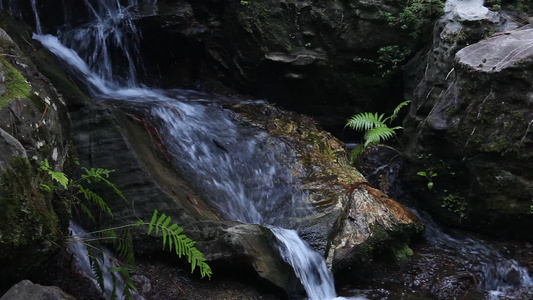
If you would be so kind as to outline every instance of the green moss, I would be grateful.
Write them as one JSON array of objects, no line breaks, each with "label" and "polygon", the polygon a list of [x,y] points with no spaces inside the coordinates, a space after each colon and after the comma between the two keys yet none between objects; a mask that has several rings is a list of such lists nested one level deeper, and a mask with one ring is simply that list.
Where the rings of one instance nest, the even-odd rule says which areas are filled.
[{"label": "green moss", "polygon": [[29,83],[25,79],[20,72],[9,63],[2,57],[0,57],[0,68],[3,73],[5,78],[4,83],[4,90],[2,94],[0,94],[0,108],[1,108],[17,99],[23,98],[27,98],[29,96],[31,87]]},{"label": "green moss", "polygon": [[[27,210],[27,208],[22,208],[22,203],[32,195],[28,188],[32,186],[32,176],[29,162],[26,158],[18,157],[13,160],[10,167],[2,174],[1,182],[0,213],[0,220],[8,220],[16,210]],[[5,227],[0,225],[0,229]]]},{"label": "green moss", "polygon": [[406,244],[404,244],[394,250],[395,255],[397,260],[403,260],[407,258],[408,257],[413,255],[413,250]]}]

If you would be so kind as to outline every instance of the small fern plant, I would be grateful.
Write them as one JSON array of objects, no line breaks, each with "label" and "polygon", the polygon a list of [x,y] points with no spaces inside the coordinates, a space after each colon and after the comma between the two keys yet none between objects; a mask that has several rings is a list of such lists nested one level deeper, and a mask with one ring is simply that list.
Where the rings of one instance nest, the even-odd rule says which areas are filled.
[{"label": "small fern plant", "polygon": [[[183,228],[172,222],[171,217],[164,214],[160,214],[155,210],[149,223],[140,219],[137,223],[123,225],[82,234],[68,238],[66,242],[81,242],[86,246],[91,267],[101,291],[105,292],[104,271],[104,252],[102,243],[107,242],[114,246],[115,250],[125,261],[126,265],[122,265],[116,260],[112,266],[106,267],[112,278],[112,290],[109,299],[114,300],[118,298],[117,287],[119,276],[123,281],[122,299],[129,300],[133,299],[133,291],[138,292],[131,277],[131,272],[135,270],[135,262],[132,237],[129,230],[133,227],[145,227],[149,236],[155,230],[155,235],[161,234],[163,241],[163,248],[175,253],[181,258],[184,254],[191,265],[191,273],[198,267],[202,278],[212,276],[212,271],[201,252],[194,247],[195,242],[182,233]],[[62,172],[53,171],[47,160],[40,162],[39,172],[42,172],[40,187],[42,191],[53,192],[64,190],[70,191],[70,197],[92,221],[97,223],[86,202],[94,204],[103,212],[113,218],[113,213],[103,198],[84,186],[84,183],[102,183],[109,187],[124,200],[126,200],[123,194],[113,183],[108,180],[109,176],[114,170],[95,168],[82,168],[83,173],[79,179],[75,180],[70,179]]]},{"label": "small fern plant", "polygon": [[370,146],[380,144],[395,136],[397,130],[404,128],[400,126],[390,127],[386,124],[391,124],[397,117],[402,108],[408,105],[411,102],[408,100],[401,103],[394,109],[393,114],[387,117],[383,114],[364,112],[355,115],[349,118],[345,126],[357,131],[363,131],[364,133],[363,142],[357,145],[350,153],[350,160],[352,164],[355,164],[361,156]]}]

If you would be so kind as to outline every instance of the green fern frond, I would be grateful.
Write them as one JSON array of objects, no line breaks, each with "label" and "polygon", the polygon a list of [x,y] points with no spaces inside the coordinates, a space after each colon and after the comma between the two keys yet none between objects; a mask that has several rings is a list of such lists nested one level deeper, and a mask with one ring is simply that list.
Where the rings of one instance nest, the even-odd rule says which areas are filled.
[{"label": "green fern frond", "polygon": [[116,186],[116,185],[111,182],[107,179],[111,175],[109,174],[113,172],[116,170],[112,170],[100,168],[92,168],[88,169],[84,167],[82,169],[86,172],[80,176],[89,183],[99,183],[101,182],[105,184],[109,187],[118,195],[123,199],[125,200],[125,198],[123,194]]},{"label": "green fern frond", "polygon": [[409,100],[405,100],[407,101],[402,102],[394,109],[393,114],[385,119],[384,122],[388,121],[389,123],[390,124],[393,120],[397,118],[398,115],[402,108],[410,104],[411,101]]},{"label": "green fern frond", "polygon": [[83,187],[81,184],[77,184],[77,186],[80,191],[88,201],[90,201],[97,205],[101,210],[102,211],[108,213],[113,218],[113,214],[110,208],[104,200],[98,195],[87,188]]},{"label": "green fern frond", "polygon": [[[138,291],[131,277],[131,269],[122,266],[118,266],[116,267],[109,267],[108,270],[109,270],[111,274],[116,273],[120,273],[122,278],[124,282],[123,289],[124,287],[123,294],[124,300],[133,300],[132,291],[134,291],[138,293]],[[112,277],[116,278],[116,275]],[[116,286],[116,284],[113,285]]]},{"label": "green fern frond", "polygon": [[89,254],[88,256],[91,268],[92,271],[96,279],[98,286],[102,292],[105,290],[105,283],[100,261],[93,255]]},{"label": "green fern frond", "polygon": [[368,147],[369,145],[378,144],[389,139],[395,135],[395,130],[400,129],[402,129],[401,125],[396,127],[392,128],[386,127],[378,127],[371,129],[366,133],[364,138],[365,140],[365,147]]},{"label": "green fern frond", "polygon": [[364,131],[372,129],[372,128],[386,126],[383,121],[384,114],[379,115],[376,113],[362,112],[351,117],[346,124],[346,127],[350,127],[352,129],[360,131]]},{"label": "green fern frond", "polygon": [[61,172],[57,172],[52,170],[48,161],[46,160],[40,162],[40,166],[39,169],[48,173],[52,179],[58,182],[64,189],[68,189],[69,180],[65,173]]},{"label": "green fern frond", "polygon": [[160,230],[163,237],[163,249],[168,248],[169,251],[175,250],[173,251],[181,258],[182,255],[186,255],[191,266],[191,272],[194,272],[195,268],[198,267],[200,271],[201,277],[211,276],[212,272],[209,266],[205,261],[203,254],[194,247],[195,242],[188,238],[188,237],[180,233],[184,230],[176,224],[171,224],[171,217],[164,214],[161,214],[158,218],[158,211],[155,210],[151,220],[149,223],[136,223],[140,225],[148,226],[148,234],[152,234],[154,227],[156,236]]},{"label": "green fern frond", "polygon": [[52,188],[48,185],[43,183],[42,182],[40,186],[41,190],[48,192],[52,192]]}]

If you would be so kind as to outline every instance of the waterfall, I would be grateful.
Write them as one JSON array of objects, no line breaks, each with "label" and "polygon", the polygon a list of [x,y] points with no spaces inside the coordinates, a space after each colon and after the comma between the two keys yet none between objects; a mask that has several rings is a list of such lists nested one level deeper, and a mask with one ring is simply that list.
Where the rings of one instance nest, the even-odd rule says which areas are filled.
[{"label": "waterfall", "polygon": [[[56,36],[35,34],[34,38],[65,62],[73,73],[84,79],[95,98],[148,104],[153,123],[161,124],[160,133],[168,150],[177,166],[195,182],[201,182],[198,188],[227,219],[262,225],[270,229],[276,238],[280,254],[294,269],[310,300],[328,300],[336,297],[333,280],[323,257],[314,251],[300,238],[295,230],[283,229],[295,226],[294,219],[313,214],[313,209],[307,203],[307,195],[296,188],[296,183],[292,182],[289,149],[285,144],[258,130],[240,126],[229,112],[216,103],[217,99],[205,99],[201,93],[179,90],[165,91],[139,87],[136,80],[137,64],[132,57],[138,57],[138,32],[128,15],[128,9],[137,1],[129,1],[129,6],[123,7],[116,1],[99,1],[95,6],[84,0],[94,19],[79,28],[62,29]],[[117,63],[115,55],[118,48],[124,55],[117,60],[128,65],[128,72],[117,78]]]},{"label": "waterfall", "polygon": [[31,0],[31,5],[34,12],[36,27],[37,34],[43,35],[40,19],[37,8],[36,1],[38,0]]}]

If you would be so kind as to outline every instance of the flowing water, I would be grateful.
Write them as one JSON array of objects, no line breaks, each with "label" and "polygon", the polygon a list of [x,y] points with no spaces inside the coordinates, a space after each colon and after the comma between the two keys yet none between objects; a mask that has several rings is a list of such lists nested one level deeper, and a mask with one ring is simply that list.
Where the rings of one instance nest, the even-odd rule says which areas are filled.
[{"label": "flowing water", "polygon": [[[94,17],[92,21],[78,28],[61,29],[56,36],[37,34],[33,36],[69,66],[70,70],[80,78],[84,78],[95,99],[114,101],[124,101],[147,107],[155,124],[162,124],[159,129],[164,142],[176,165],[190,177],[191,181],[202,183],[198,187],[227,219],[268,226],[277,239],[281,256],[292,266],[311,300],[328,300],[336,297],[332,275],[328,271],[324,258],[314,251],[300,238],[295,230],[285,229],[294,226],[292,219],[312,214],[312,208],[306,204],[306,194],[298,190],[292,180],[290,168],[279,161],[289,162],[291,156],[285,144],[268,136],[265,132],[240,126],[234,119],[231,114],[214,101],[199,93],[180,90],[164,91],[139,87],[136,83],[136,71],[139,64],[131,58],[139,56],[137,52],[138,37],[136,28],[128,17],[128,7],[121,7],[116,1],[100,1],[95,5],[85,0],[86,5]],[[124,54],[117,61],[117,52]],[[127,65],[126,72],[120,68]],[[130,1],[131,6],[137,1]]]},{"label": "flowing water", "polygon": [[[137,72],[143,72],[142,62],[137,62],[139,35],[129,16],[129,8],[138,2],[131,0],[123,7],[116,1],[84,1],[93,16],[92,20],[77,28],[63,28],[54,35],[36,34],[35,38],[66,63],[72,72],[85,80],[89,89],[97,100],[126,101],[147,107],[154,122],[161,125],[160,130],[165,143],[177,166],[189,175],[193,182],[202,182],[202,187],[198,186],[227,219],[263,225],[271,229],[278,241],[280,255],[293,267],[308,295],[309,299],[318,300],[332,299],[336,297],[332,276],[328,271],[323,258],[311,249],[298,235],[291,220],[313,213],[311,207],[306,205],[306,195],[297,189],[290,175],[290,151],[283,143],[274,140],[264,132],[240,126],[228,111],[223,110],[217,99],[210,99],[199,92],[176,90],[165,91],[140,87],[137,83]],[[497,299],[514,296],[513,291],[533,288],[533,283],[525,268],[519,266],[516,261],[504,257],[482,241],[469,237],[453,237],[443,232],[429,219],[424,217],[427,224],[426,239],[433,249],[458,257],[479,280],[478,288],[488,291],[490,298]],[[37,0],[32,0],[37,25],[40,24],[35,4]],[[511,287],[508,276],[514,272],[516,280]]]},{"label": "flowing water", "polygon": [[[447,233],[433,220],[429,214],[412,209],[423,221],[426,226],[424,234],[424,252],[430,255],[436,254],[437,259],[452,261],[454,265],[448,267],[456,269],[455,274],[448,277],[452,279],[465,276],[474,281],[478,290],[483,292],[485,299],[531,299],[533,295],[533,279],[529,274],[528,269],[520,265],[516,260],[506,257],[493,245],[467,233],[456,231]],[[387,178],[391,196],[397,199],[405,198],[408,193],[401,187],[405,185],[399,177],[401,162],[394,151],[382,149],[383,156],[377,155],[369,160],[368,174],[364,175],[373,185],[378,185],[380,177]],[[412,299],[420,299],[415,297]]]},{"label": "flowing water", "polygon": [[[95,287],[98,287],[98,283],[94,278],[88,254],[89,248],[87,241],[90,237],[76,222],[71,222],[69,229],[71,232],[74,239],[73,243],[69,243],[68,251],[73,255],[77,269],[82,273],[84,277],[89,278],[93,283]],[[105,249],[103,249],[103,254],[100,259],[98,259],[102,268],[104,287],[103,295],[108,299],[110,299],[113,292],[113,280],[112,275],[108,268],[118,266],[113,259],[113,256]],[[124,286],[120,277],[116,277],[119,283],[115,285],[116,289],[115,294],[118,299],[122,299],[123,295],[122,287]],[[142,297],[137,297],[138,300],[142,299]]]}]

